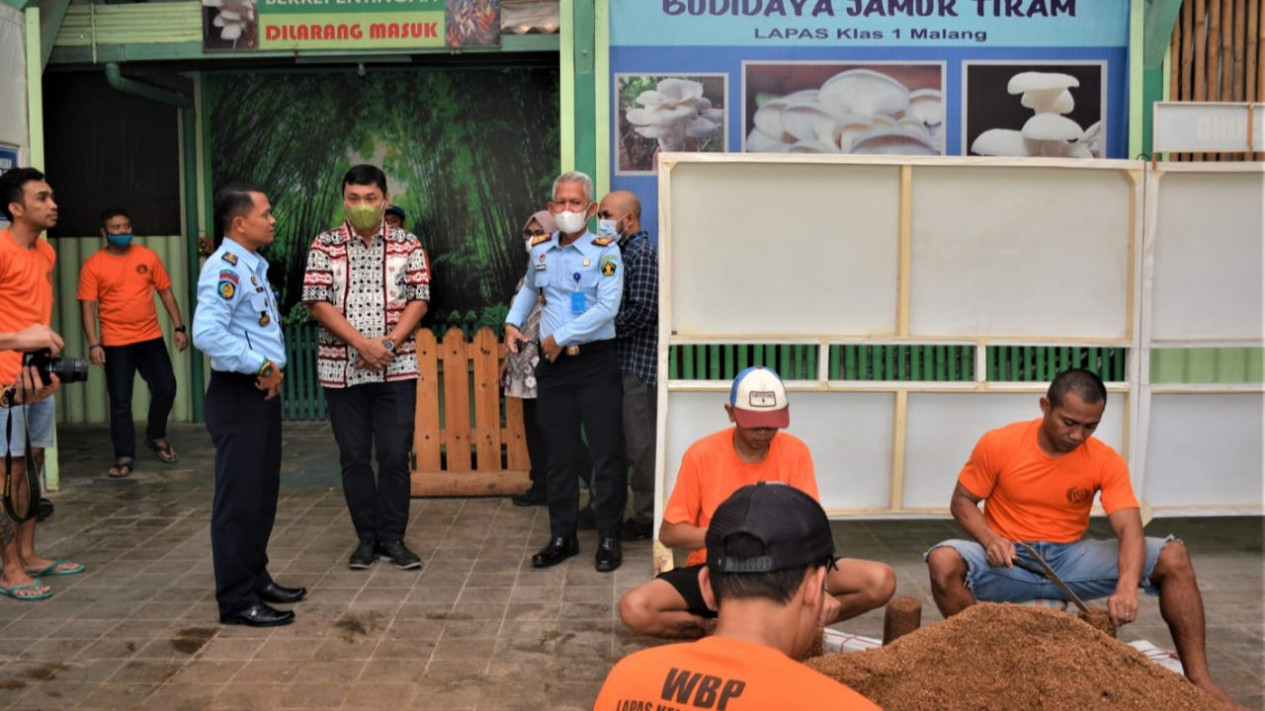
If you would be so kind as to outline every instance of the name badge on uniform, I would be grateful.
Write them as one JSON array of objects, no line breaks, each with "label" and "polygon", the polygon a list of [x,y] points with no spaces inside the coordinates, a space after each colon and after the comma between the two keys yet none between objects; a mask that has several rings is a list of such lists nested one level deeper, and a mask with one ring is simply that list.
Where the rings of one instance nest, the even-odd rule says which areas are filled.
[{"label": "name badge on uniform", "polygon": [[536,271],[545,271],[547,267],[548,266],[544,263],[538,263],[534,265]]},{"label": "name badge on uniform", "polygon": [[583,314],[585,311],[585,293],[579,289],[579,283],[582,275],[578,272],[576,272],[572,275],[575,282],[575,288],[571,295],[571,312],[574,314]]}]

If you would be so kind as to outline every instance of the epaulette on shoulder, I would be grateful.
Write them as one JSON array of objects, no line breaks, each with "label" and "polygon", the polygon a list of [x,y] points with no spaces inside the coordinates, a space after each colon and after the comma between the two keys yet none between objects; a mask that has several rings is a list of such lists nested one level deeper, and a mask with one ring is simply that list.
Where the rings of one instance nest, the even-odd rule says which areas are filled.
[{"label": "epaulette on shoulder", "polygon": [[533,247],[549,241],[553,238],[551,234],[542,234],[544,235],[539,235],[533,238],[531,242],[531,246]]},{"label": "epaulette on shoulder", "polygon": [[238,262],[238,258],[235,253],[225,251],[221,256],[223,260],[227,262],[231,265],[236,266]]},{"label": "epaulette on shoulder", "polygon": [[614,242],[614,238],[608,237],[597,237],[592,240],[592,244],[596,245],[600,247],[604,247],[608,246]]}]

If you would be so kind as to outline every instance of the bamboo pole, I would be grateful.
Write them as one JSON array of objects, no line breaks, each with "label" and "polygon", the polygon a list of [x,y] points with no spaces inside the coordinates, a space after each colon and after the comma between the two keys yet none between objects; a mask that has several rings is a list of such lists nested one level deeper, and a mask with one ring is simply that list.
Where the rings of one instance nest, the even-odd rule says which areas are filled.
[{"label": "bamboo pole", "polygon": [[[1246,96],[1245,54],[1246,18],[1246,5],[1245,0],[1235,0],[1234,5],[1233,36],[1233,60],[1232,73],[1233,101],[1240,102],[1244,101]],[[1249,0],[1254,3],[1259,3],[1261,0]]]},{"label": "bamboo pole", "polygon": [[1246,101],[1253,102],[1261,100],[1262,95],[1258,90],[1257,81],[1265,81],[1265,77],[1258,77],[1258,53],[1260,45],[1258,38],[1261,29],[1265,29],[1260,23],[1261,0],[1252,0],[1247,4],[1246,35],[1246,52],[1245,77]]},{"label": "bamboo pole", "polygon": [[[1194,0],[1194,56],[1193,79],[1187,99],[1194,101],[1202,101],[1207,100],[1205,67],[1207,60],[1206,50],[1207,38],[1207,15],[1206,0]],[[1195,153],[1192,157],[1193,161],[1203,160],[1205,154]]]},{"label": "bamboo pole", "polygon": [[[1189,101],[1192,97],[1193,57],[1194,53],[1193,32],[1194,4],[1192,0],[1184,0],[1182,4],[1182,17],[1180,25],[1181,37],[1181,49],[1178,59],[1180,66],[1179,89],[1173,93],[1173,99],[1177,101]],[[1187,152],[1178,155],[1177,160],[1182,161],[1190,161],[1194,159],[1194,154]]]},{"label": "bamboo pole", "polygon": [[[1256,32],[1255,51],[1249,55],[1255,57],[1255,66],[1249,69],[1248,81],[1252,81],[1252,77],[1255,76],[1255,101],[1265,101],[1265,48],[1265,8],[1261,7],[1261,0],[1257,0],[1251,3],[1250,13],[1255,13],[1257,21],[1248,23],[1255,27]],[[1257,160],[1265,159],[1265,153],[1258,152],[1255,156]]]}]

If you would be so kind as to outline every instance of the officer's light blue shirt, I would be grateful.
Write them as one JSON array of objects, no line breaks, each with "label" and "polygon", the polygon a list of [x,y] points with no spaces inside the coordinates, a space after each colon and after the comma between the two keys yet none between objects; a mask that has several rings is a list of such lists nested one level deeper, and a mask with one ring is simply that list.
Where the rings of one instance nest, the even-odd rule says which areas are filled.
[{"label": "officer's light blue shirt", "polygon": [[[623,291],[623,268],[617,241],[598,240],[587,231],[566,247],[559,246],[560,233],[554,233],[549,240],[535,246],[531,249],[523,288],[514,297],[505,323],[521,328],[541,294],[546,298],[541,314],[540,337],[542,341],[552,335],[559,346],[569,346],[616,338],[614,318],[618,311]],[[578,291],[584,294],[584,313],[573,313],[573,293]]]},{"label": "officer's light blue shirt", "polygon": [[193,320],[192,337],[194,345],[209,355],[212,370],[256,374],[267,359],[283,370],[286,365],[286,356],[277,303],[267,280],[268,261],[225,236],[221,245],[204,263],[198,282],[197,304]]}]

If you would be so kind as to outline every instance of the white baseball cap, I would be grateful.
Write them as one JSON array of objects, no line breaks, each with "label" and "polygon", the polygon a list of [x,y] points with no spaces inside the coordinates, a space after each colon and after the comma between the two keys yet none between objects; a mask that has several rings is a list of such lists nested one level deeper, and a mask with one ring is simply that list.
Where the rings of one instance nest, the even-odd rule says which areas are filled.
[{"label": "white baseball cap", "polygon": [[789,405],[785,388],[779,375],[771,369],[761,366],[755,366],[742,370],[734,380],[731,388],[730,401],[736,423],[742,428],[786,428],[789,424]]}]

